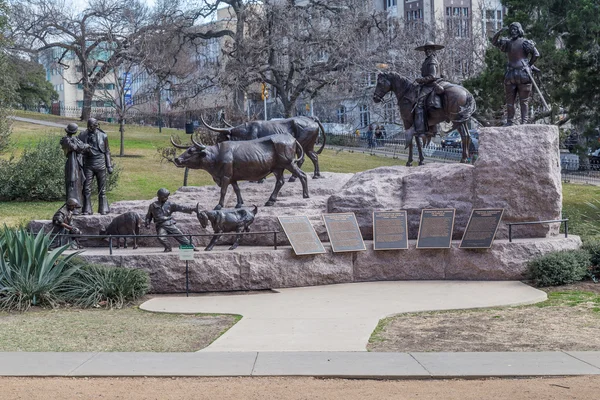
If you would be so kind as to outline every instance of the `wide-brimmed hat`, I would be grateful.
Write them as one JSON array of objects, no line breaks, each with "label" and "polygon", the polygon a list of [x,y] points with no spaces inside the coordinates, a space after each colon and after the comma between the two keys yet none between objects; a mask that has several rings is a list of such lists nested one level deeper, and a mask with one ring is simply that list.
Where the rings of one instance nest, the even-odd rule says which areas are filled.
[{"label": "wide-brimmed hat", "polygon": [[419,51],[425,51],[426,49],[437,50],[435,51],[445,48],[445,46],[436,44],[432,41],[427,41],[424,45],[416,47],[414,50]]},{"label": "wide-brimmed hat", "polygon": [[75,123],[69,123],[65,129],[65,132],[68,134],[73,134],[77,133],[79,128],[77,124]]}]

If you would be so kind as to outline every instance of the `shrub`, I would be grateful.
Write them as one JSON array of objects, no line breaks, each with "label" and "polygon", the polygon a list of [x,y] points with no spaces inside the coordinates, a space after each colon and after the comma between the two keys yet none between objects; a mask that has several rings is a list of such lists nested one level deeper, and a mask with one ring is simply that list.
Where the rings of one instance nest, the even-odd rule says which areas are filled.
[{"label": "shrub", "polygon": [[0,108],[0,153],[4,152],[8,148],[10,144],[11,126],[11,121],[8,117],[7,109]]},{"label": "shrub", "polygon": [[[65,195],[64,182],[64,167],[66,159],[59,143],[59,138],[54,135],[49,135],[39,141],[35,146],[25,148],[21,157],[17,161],[13,155],[8,161],[0,160],[0,200],[6,201],[23,200],[30,201],[39,200],[44,201],[63,200]],[[114,189],[117,185],[121,169],[116,165],[113,174],[109,175],[107,186],[107,191]],[[93,184],[94,191],[97,185]]]},{"label": "shrub", "polygon": [[66,279],[78,270],[79,266],[70,264],[69,262],[77,253],[61,256],[70,246],[66,245],[49,251],[49,247],[52,241],[52,233],[45,234],[41,231],[36,235],[29,233],[23,229],[14,230],[4,227],[0,235],[0,309],[25,311],[32,305],[46,305],[55,306],[59,300],[56,292],[58,287],[62,285]]},{"label": "shrub", "polygon": [[593,239],[589,239],[584,242],[582,249],[587,251],[590,255],[590,261],[589,274],[592,279],[596,282],[598,282],[600,275],[600,239],[595,238]]},{"label": "shrub", "polygon": [[530,279],[538,286],[554,286],[572,283],[581,280],[586,276],[590,262],[590,254],[584,250],[570,250],[568,251],[554,252],[535,258],[528,263],[528,270]]},{"label": "shrub", "polygon": [[90,264],[83,266],[64,283],[60,290],[61,299],[78,307],[95,307],[104,306],[108,308],[120,308],[127,303],[139,299],[147,293],[150,287],[150,281],[148,273],[142,270]]}]

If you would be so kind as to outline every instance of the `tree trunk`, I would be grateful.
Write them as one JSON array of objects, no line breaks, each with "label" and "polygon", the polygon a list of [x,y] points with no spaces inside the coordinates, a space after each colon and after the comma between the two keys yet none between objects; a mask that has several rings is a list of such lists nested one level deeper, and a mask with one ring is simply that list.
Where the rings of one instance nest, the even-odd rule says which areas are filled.
[{"label": "tree trunk", "polygon": [[86,121],[90,118],[91,114],[91,106],[93,95],[94,94],[93,90],[85,85],[82,87],[84,87],[83,92],[84,90],[83,104],[81,117],[81,121]]},{"label": "tree trunk", "polygon": [[119,119],[120,142],[120,151],[119,156],[122,157],[124,156],[124,129],[125,131],[124,125],[125,121],[123,117],[121,116]]}]

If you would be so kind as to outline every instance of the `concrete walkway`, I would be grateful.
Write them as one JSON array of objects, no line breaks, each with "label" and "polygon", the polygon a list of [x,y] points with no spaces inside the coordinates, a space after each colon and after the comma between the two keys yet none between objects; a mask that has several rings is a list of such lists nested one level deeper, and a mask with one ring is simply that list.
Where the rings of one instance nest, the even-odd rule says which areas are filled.
[{"label": "concrete walkway", "polygon": [[51,127],[66,128],[66,124],[62,124],[49,121],[27,118],[21,117],[11,116],[8,118],[10,118],[16,121],[24,122],[34,124],[42,125]]},{"label": "concrete walkway", "polygon": [[420,281],[373,282],[281,289],[274,293],[186,297],[158,297],[143,303],[140,308],[147,311],[173,313],[217,313],[242,314],[242,320],[201,352],[246,352],[341,351],[364,352],[371,334],[381,319],[394,314],[409,312],[474,308],[537,303],[547,298],[546,293],[519,282]]},{"label": "concrete walkway", "polygon": [[245,352],[157,353],[33,353],[16,352],[12,353],[0,353],[0,376],[25,376],[118,377],[124,376],[163,377],[187,376],[196,377],[241,376],[247,377],[272,376],[309,376],[335,378],[414,379],[440,378],[526,377],[587,375],[600,375],[600,352],[476,353],[378,353],[356,352]]}]

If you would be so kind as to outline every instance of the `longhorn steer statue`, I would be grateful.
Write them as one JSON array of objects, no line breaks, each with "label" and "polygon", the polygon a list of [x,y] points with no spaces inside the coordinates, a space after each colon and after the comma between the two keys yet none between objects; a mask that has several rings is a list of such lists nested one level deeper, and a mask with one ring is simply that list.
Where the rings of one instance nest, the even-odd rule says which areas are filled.
[{"label": "longhorn steer statue", "polygon": [[301,146],[296,139],[289,135],[275,135],[258,139],[238,142],[229,141],[210,146],[206,146],[197,142],[192,138],[193,145],[189,147],[176,144],[171,137],[171,143],[178,148],[186,148],[187,150],[173,161],[177,167],[186,167],[192,169],[202,169],[208,172],[221,189],[219,202],[215,210],[223,208],[226,193],[229,185],[232,185],[237,197],[236,209],[243,206],[243,200],[238,185],[238,181],[248,180],[257,181],[272,173],[276,176],[275,188],[265,206],[272,206],[276,201],[279,192],[284,183],[283,174],[286,169],[294,176],[299,177],[302,184],[304,198],[309,198],[306,174],[300,169],[298,164],[304,159],[304,153]]},{"label": "longhorn steer statue", "polygon": [[[248,207],[233,209],[227,209],[208,211],[201,211],[199,203],[197,205],[197,217],[202,227],[206,228],[209,221],[215,234],[212,238],[209,244],[204,251],[209,251],[213,249],[217,241],[221,237],[221,233],[234,232],[240,233],[243,232],[249,232],[249,227],[253,222],[258,209],[255,205],[253,209]],[[239,242],[241,235],[236,235],[235,241],[229,249],[233,250],[238,247]]]},{"label": "longhorn steer statue", "polygon": [[[320,170],[318,162],[318,155],[322,152],[326,142],[326,136],[323,126],[317,118],[302,116],[279,120],[265,121],[251,121],[235,127],[223,128],[216,128],[208,125],[201,116],[202,123],[209,129],[219,133],[217,140],[218,143],[229,141],[246,141],[278,134],[288,134],[294,137],[301,145],[305,154],[310,158],[314,165],[314,170],[313,179],[320,178]],[[320,132],[323,137],[323,143],[320,149],[315,152],[314,148]],[[297,165],[301,168],[304,159]],[[290,181],[294,180],[293,176]]]}]

